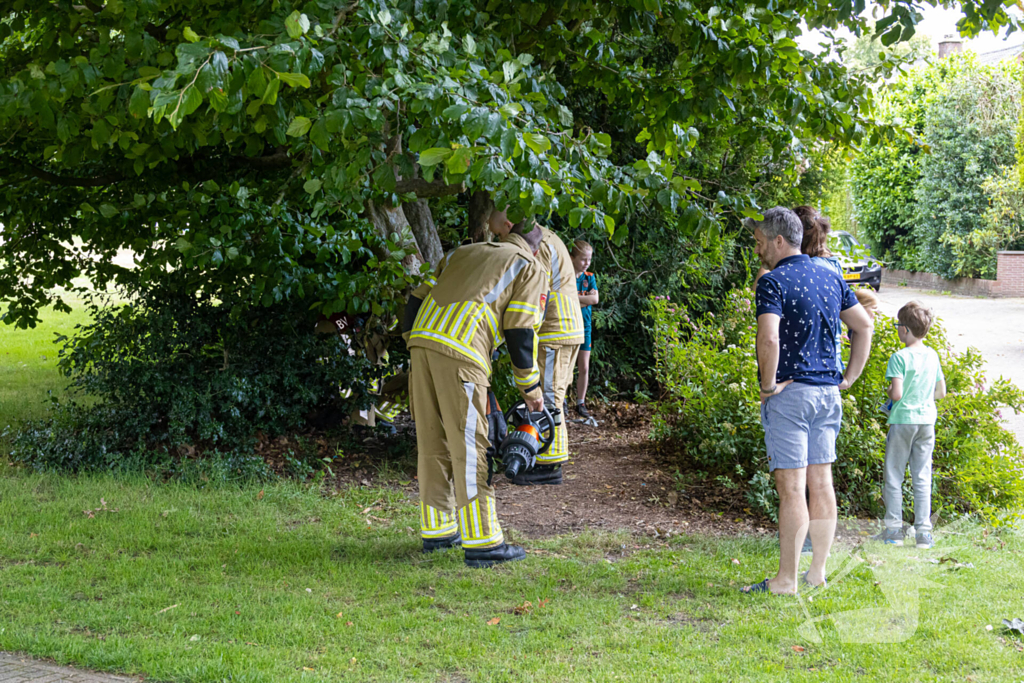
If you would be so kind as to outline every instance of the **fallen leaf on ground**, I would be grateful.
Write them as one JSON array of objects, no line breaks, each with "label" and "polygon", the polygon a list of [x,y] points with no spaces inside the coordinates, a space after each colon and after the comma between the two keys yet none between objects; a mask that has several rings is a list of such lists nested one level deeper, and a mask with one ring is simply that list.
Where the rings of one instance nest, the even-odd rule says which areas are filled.
[{"label": "fallen leaf on ground", "polygon": [[265,494],[265,490],[260,490],[257,495],[256,499],[258,500],[262,500]]},{"label": "fallen leaf on ground", "polygon": [[797,645],[798,646],[792,646],[792,648],[791,648],[794,652],[801,653],[805,651],[805,648]]},{"label": "fallen leaf on ground", "polygon": [[532,603],[530,601],[526,601],[523,603],[513,608],[513,614],[517,615],[521,615],[529,613],[532,607]]},{"label": "fallen leaf on ground", "polygon": [[342,618],[343,614],[343,612],[339,612],[336,616],[336,618]]},{"label": "fallen leaf on ground", "polygon": [[354,625],[352,621],[348,621],[347,623],[346,621],[346,626],[349,627],[353,626]]},{"label": "fallen leaf on ground", "polygon": [[736,558],[734,558],[730,561],[735,565],[740,565],[740,560]]},{"label": "fallen leaf on ground", "polygon": [[499,624],[500,622],[500,617],[496,617],[492,619],[488,621],[487,620],[487,625],[493,626]]}]

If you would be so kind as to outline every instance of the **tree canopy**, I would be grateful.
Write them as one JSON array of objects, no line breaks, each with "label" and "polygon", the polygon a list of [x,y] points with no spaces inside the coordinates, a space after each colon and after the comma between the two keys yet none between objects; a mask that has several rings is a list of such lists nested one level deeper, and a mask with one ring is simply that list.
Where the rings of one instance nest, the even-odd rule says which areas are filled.
[{"label": "tree canopy", "polygon": [[[865,32],[864,2],[696,2],[677,0],[502,2],[495,0],[256,0],[244,3],[202,0],[57,0],[46,3],[0,2],[0,223],[4,225],[0,287],[7,322],[33,325],[42,305],[66,306],[53,289],[85,274],[97,285],[158,280],[173,270],[186,288],[243,292],[252,304],[300,301],[320,312],[389,313],[426,263],[435,263],[443,252],[433,213],[458,196],[467,238],[477,238],[491,201],[516,218],[540,214],[577,230],[603,232],[621,244],[637,211],[655,209],[683,233],[714,235],[730,216],[755,214],[759,204],[749,185],[720,182],[729,155],[787,176],[795,141],[823,139],[853,146],[875,131],[869,74],[850,73],[828,49],[816,55],[797,46],[802,21],[827,33],[841,26]],[[892,0],[874,28],[884,45],[912,38],[919,15],[911,2]],[[1001,2],[964,2],[963,34],[1016,28]],[[124,247],[136,254],[136,268],[119,268],[110,257]]]}]

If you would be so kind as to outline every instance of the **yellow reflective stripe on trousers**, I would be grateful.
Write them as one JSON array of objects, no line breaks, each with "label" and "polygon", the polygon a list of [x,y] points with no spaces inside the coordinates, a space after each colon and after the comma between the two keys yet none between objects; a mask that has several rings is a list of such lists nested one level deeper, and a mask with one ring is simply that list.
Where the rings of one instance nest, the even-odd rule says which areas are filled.
[{"label": "yellow reflective stripe on trousers", "polygon": [[458,531],[455,513],[446,513],[421,502],[421,537],[426,538],[440,538],[452,536]]},{"label": "yellow reflective stripe on trousers", "polygon": [[503,534],[497,518],[494,499],[487,496],[483,496],[458,509],[459,523],[463,541],[463,547],[476,548],[485,548],[497,546],[504,542]]}]

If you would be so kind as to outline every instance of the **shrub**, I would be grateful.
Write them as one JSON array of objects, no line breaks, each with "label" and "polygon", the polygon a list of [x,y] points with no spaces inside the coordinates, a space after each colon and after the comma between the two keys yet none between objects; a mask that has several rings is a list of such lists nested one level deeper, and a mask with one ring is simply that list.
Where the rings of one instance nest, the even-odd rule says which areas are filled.
[{"label": "shrub", "polygon": [[[88,402],[57,403],[50,419],[26,425],[13,440],[13,458],[40,469],[87,470],[159,465],[166,469],[168,454],[225,456],[229,461],[251,451],[257,432],[270,437],[301,429],[315,409],[331,406],[342,415],[358,405],[372,376],[363,356],[352,356],[337,335],[317,335],[306,305],[281,304],[259,309],[166,287],[145,290],[124,305],[91,301],[92,323],[80,327],[72,337],[64,338],[58,367],[70,380],[71,388]],[[353,387],[352,398],[342,399],[338,387]],[[252,470],[235,461],[235,470]]]},{"label": "shrub", "polygon": [[[983,217],[989,202],[983,184],[1002,167],[1013,163],[1015,156],[1015,133],[1020,107],[1020,66],[1014,63],[980,67],[970,56],[954,58],[960,69],[935,94],[926,112],[924,135],[931,152],[921,160],[921,177],[916,188],[916,231],[921,249],[922,264],[926,270],[948,278],[956,276],[954,240],[942,240],[943,235],[966,236],[985,227]],[[964,249],[985,249],[985,240],[976,236]],[[978,273],[977,265],[967,264],[968,272]]]},{"label": "shrub", "polygon": [[[743,290],[731,291],[719,317],[690,318],[687,312],[666,299],[651,299],[647,316],[658,349],[656,370],[663,389],[654,420],[653,436],[676,458],[681,468],[699,470],[747,483],[746,500],[767,515],[775,516],[777,500],[767,485],[767,460],[760,421],[755,343],[756,333],[753,293]],[[1012,435],[1000,425],[1000,409],[1024,410],[1024,392],[1003,379],[986,385],[977,350],[955,353],[948,344],[941,323],[936,323],[925,342],[939,352],[949,395],[939,403],[933,471],[935,509],[951,513],[983,513],[994,518],[1000,509],[1024,507],[1024,453]],[[886,422],[878,408],[884,399],[885,371],[889,357],[901,347],[892,318],[876,315],[871,357],[861,377],[843,397],[843,425],[837,441],[837,459],[833,471],[841,515],[880,515]],[[905,504],[909,512],[913,501],[909,478],[905,482]]]}]

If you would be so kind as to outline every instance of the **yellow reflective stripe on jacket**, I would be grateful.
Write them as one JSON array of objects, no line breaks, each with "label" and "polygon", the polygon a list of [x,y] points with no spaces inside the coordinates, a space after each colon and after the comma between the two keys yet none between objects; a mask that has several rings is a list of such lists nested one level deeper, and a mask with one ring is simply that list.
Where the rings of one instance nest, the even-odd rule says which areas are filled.
[{"label": "yellow reflective stripe on jacket", "polygon": [[528,388],[540,382],[540,375],[535,366],[526,377],[519,377],[518,375],[514,375],[514,379],[516,384],[521,387]]},{"label": "yellow reflective stripe on jacket", "polygon": [[564,340],[583,335],[582,317],[576,317],[574,308],[566,295],[556,292],[552,292],[549,307],[554,306],[553,317],[557,319],[552,330],[551,320],[546,324],[547,330],[539,335],[540,339],[545,341]]},{"label": "yellow reflective stripe on jacket", "polygon": [[539,307],[530,303],[518,301],[511,301],[506,310],[530,313],[535,315],[539,313]]},{"label": "yellow reflective stripe on jacket", "polygon": [[496,322],[492,323],[493,317],[490,307],[485,304],[473,302],[458,302],[445,306],[439,306],[429,293],[416,316],[410,335],[410,339],[425,339],[437,342],[455,350],[471,359],[488,371],[489,365],[480,353],[471,347],[481,317],[489,314],[488,322],[494,331],[497,327]]}]

